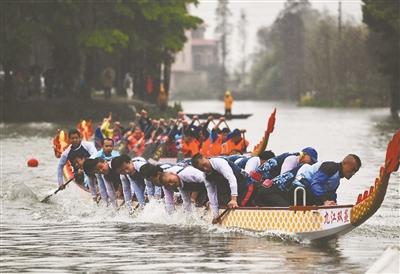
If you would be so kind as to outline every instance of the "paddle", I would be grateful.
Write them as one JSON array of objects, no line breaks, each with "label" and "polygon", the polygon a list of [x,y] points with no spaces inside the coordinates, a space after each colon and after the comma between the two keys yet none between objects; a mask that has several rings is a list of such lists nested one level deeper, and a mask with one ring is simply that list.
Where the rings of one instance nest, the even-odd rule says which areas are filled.
[{"label": "paddle", "polygon": [[230,131],[230,128],[226,121],[224,119],[224,122],[229,131]]},{"label": "paddle", "polygon": [[[159,140],[157,145],[153,152],[150,156],[149,158],[151,158],[156,161],[158,161],[164,153],[164,152],[166,148],[166,144],[169,139],[168,137],[167,138],[167,139],[163,141]],[[169,130],[166,136],[167,136],[171,135],[169,134],[174,130],[175,126],[178,126],[180,122],[178,121],[176,122],[175,122]]]},{"label": "paddle", "polygon": [[243,136],[243,144],[242,151],[243,155],[245,153],[247,153],[247,148],[246,144],[245,131],[242,132]]},{"label": "paddle", "polygon": [[47,203],[51,196],[52,196],[56,194],[61,190],[63,189],[62,187],[66,188],[64,187],[66,186],[77,177],[75,176],[74,176],[71,178],[65,183],[52,193],[47,196],[42,200],[40,201],[43,203]]},{"label": "paddle", "polygon": [[220,215],[213,220],[213,224],[221,223],[223,216],[226,215],[231,208],[226,208]]}]

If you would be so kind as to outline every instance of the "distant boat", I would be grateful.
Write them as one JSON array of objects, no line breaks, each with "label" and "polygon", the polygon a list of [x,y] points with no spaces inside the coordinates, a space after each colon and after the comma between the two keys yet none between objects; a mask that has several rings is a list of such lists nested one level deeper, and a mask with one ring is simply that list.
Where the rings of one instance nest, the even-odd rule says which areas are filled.
[{"label": "distant boat", "polygon": [[[208,118],[209,116],[213,116],[214,119],[219,119],[219,118],[224,116],[224,114],[216,113],[210,113],[192,114],[187,114],[186,112],[186,115],[190,118],[197,115],[199,118],[200,119],[204,119],[204,120]],[[230,120],[233,119],[246,119],[251,116],[253,115],[251,114],[233,114],[228,118],[229,117],[225,117]]]}]

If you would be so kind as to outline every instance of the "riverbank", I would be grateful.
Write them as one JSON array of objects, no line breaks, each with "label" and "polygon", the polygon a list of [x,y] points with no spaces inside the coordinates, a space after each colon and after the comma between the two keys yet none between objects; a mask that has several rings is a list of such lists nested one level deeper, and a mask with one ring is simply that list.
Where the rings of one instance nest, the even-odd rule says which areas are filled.
[{"label": "riverbank", "polygon": [[22,101],[11,104],[3,104],[0,118],[1,122],[11,122],[15,123],[24,122],[63,122],[78,121],[82,119],[101,120],[111,112],[116,119],[126,121],[134,120],[136,112],[145,109],[151,114],[151,117],[158,118],[163,117],[165,118],[177,116],[177,112],[181,110],[180,104],[175,104],[163,111],[156,105],[139,100],[129,100],[125,98],[118,97],[114,97],[110,100],[94,99],[86,101],[82,100],[62,99],[42,100],[44,99]]}]

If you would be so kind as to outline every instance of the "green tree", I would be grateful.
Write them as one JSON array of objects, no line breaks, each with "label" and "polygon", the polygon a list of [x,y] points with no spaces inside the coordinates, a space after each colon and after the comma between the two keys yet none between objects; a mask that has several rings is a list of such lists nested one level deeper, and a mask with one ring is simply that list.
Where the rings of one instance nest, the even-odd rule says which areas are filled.
[{"label": "green tree", "polygon": [[400,108],[400,83],[399,79],[400,71],[399,67],[400,65],[400,50],[399,46],[400,36],[400,6],[399,1],[395,0],[378,1],[374,0],[361,0],[365,3],[362,7],[363,15],[363,20],[376,35],[370,37],[378,41],[379,45],[374,47],[374,52],[377,54],[380,61],[380,69],[384,75],[386,75],[391,83],[390,88],[391,101],[390,106],[391,114],[394,119],[398,120],[399,116],[398,112]]}]

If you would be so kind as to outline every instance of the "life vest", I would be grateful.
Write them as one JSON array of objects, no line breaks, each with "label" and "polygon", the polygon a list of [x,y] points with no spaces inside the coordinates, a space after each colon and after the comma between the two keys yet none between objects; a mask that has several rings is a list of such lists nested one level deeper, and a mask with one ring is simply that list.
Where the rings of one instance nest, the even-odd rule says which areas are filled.
[{"label": "life vest", "polygon": [[293,187],[293,183],[296,177],[296,175],[301,166],[301,165],[276,177],[272,179],[272,183],[278,187],[281,191],[285,192],[289,192]]},{"label": "life vest", "polygon": [[210,157],[214,156],[218,156],[221,155],[222,147],[222,142],[223,138],[221,134],[219,134],[217,139],[213,142],[210,143],[209,154]]},{"label": "life vest", "polygon": [[134,134],[132,134],[127,138],[128,140],[128,150],[130,151],[134,151],[136,155],[142,155],[144,151],[145,147],[144,133],[142,131],[138,139]]},{"label": "life vest", "polygon": [[240,155],[241,156],[243,157],[240,157],[240,161],[238,162],[235,161],[238,166],[242,169],[244,169],[247,163],[252,157],[248,157]]},{"label": "life vest", "polygon": [[183,153],[185,157],[192,157],[198,153],[199,153],[199,146],[200,146],[199,142],[195,139],[194,139],[188,143],[187,142],[183,142],[182,145],[182,153]]},{"label": "life vest", "polygon": [[234,143],[232,139],[230,139],[223,144],[221,154],[225,155],[229,155],[234,151],[239,151],[243,153],[246,149],[248,145],[249,144],[247,140],[244,140],[243,138],[236,144]]},{"label": "life vest", "polygon": [[263,164],[258,167],[256,171],[262,175],[262,180],[268,179],[272,179],[279,175],[280,175],[282,165],[285,159],[290,156],[294,155],[298,155],[298,153],[284,153],[268,160]]},{"label": "life vest", "polygon": [[210,155],[210,150],[212,143],[211,144],[211,140],[212,139],[208,138],[201,144],[201,154],[206,157],[209,157]]},{"label": "life vest", "polygon": [[[82,144],[80,144],[78,148],[74,149],[72,149],[72,146],[67,156],[67,160],[69,160],[72,166],[72,159],[74,155],[78,154],[78,153],[83,155],[84,157],[89,158],[90,156],[89,152],[84,148]],[[76,168],[77,167],[74,167],[74,171]]]}]

